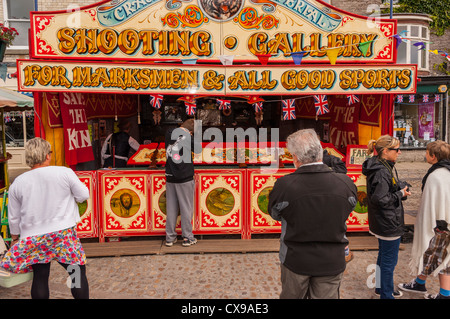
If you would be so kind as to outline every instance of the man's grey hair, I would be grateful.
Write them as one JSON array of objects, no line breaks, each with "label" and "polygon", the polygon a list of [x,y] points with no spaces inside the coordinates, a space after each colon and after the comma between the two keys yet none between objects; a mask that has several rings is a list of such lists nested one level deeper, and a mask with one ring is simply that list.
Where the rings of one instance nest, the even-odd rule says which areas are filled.
[{"label": "man's grey hair", "polygon": [[299,161],[303,164],[318,162],[322,161],[323,155],[323,150],[316,132],[312,129],[304,129],[296,132],[288,136],[287,141],[287,147],[289,151],[292,155],[296,155]]},{"label": "man's grey hair", "polygon": [[51,151],[51,146],[49,142],[39,137],[28,140],[25,146],[25,156],[26,164],[30,167],[43,163],[46,159],[46,157]]}]

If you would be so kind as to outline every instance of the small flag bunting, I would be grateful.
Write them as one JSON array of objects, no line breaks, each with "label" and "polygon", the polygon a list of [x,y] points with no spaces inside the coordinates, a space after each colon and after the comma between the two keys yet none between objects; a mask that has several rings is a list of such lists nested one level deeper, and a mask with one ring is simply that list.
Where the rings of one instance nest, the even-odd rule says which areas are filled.
[{"label": "small flag bunting", "polygon": [[307,51],[299,51],[297,52],[292,52],[291,55],[293,59],[295,65],[300,65],[303,57],[305,52]]},{"label": "small flag bunting", "polygon": [[295,108],[295,99],[290,99],[286,100],[282,100],[283,108],[283,120],[291,120],[296,119]]},{"label": "small flag bunting", "polygon": [[261,112],[263,109],[263,102],[257,102],[253,104],[254,109],[256,113]]},{"label": "small flag bunting", "polygon": [[330,63],[330,64],[335,65],[340,49],[339,47],[335,48],[330,48],[326,50],[326,54],[329,59]]},{"label": "small flag bunting", "polygon": [[195,115],[196,111],[196,104],[194,103],[185,102],[186,111],[187,115]]},{"label": "small flag bunting", "polygon": [[397,101],[398,103],[402,103],[403,101],[403,95],[397,95]]},{"label": "small flag bunting", "polygon": [[217,108],[220,110],[227,110],[231,108],[231,104],[230,100],[216,99],[218,100],[216,100],[219,107]]},{"label": "small flag bunting", "polygon": [[325,114],[329,112],[327,97],[326,95],[314,95],[316,114],[317,115],[321,115]]},{"label": "small flag bunting", "polygon": [[161,108],[163,99],[163,95],[157,94],[155,95],[150,95],[149,98],[150,105],[156,109],[160,109]]},{"label": "small flag bunting", "polygon": [[358,96],[359,95],[347,95],[348,103],[348,105],[352,105],[352,104],[360,102],[360,100]]},{"label": "small flag bunting", "polygon": [[259,60],[262,65],[267,65],[268,61],[271,56],[271,54],[259,54],[255,55],[257,56]]},{"label": "small flag bunting", "polygon": [[418,47],[419,50],[424,50],[425,48],[425,43],[423,42],[417,42],[413,44],[414,46]]},{"label": "small flag bunting", "polygon": [[409,102],[411,103],[415,101],[415,95],[411,94],[410,96],[409,94]]},{"label": "small flag bunting", "polygon": [[218,57],[222,64],[225,65],[231,65],[233,64],[234,56],[232,55],[221,55]]},{"label": "small flag bunting", "polygon": [[429,95],[428,94],[424,94],[423,97],[423,102],[429,102]]}]

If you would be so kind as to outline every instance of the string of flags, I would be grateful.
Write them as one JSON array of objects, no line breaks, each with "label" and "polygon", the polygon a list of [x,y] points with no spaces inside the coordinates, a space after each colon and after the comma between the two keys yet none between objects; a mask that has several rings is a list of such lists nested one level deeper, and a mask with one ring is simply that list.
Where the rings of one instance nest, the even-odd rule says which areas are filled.
[{"label": "string of flags", "polygon": [[[340,51],[343,48],[355,46],[360,50],[363,56],[365,56],[370,47],[371,43],[379,39],[374,39],[369,41],[361,42],[357,44],[353,44],[335,47],[322,48],[319,50],[325,50],[331,65],[335,65]],[[397,49],[402,42],[414,41],[413,46],[417,47],[420,50],[426,50],[426,44],[433,43],[428,41],[416,41],[418,40],[405,37],[405,33],[409,32],[405,30],[397,34],[391,36],[389,37],[395,39]],[[286,54],[285,56],[291,56],[295,65],[300,65],[306,53],[315,52],[318,50],[311,50],[307,51],[299,51]],[[235,56],[231,55],[220,55],[218,58],[223,65],[232,65]],[[262,65],[267,65],[270,57],[277,54],[267,53],[269,54],[256,54],[256,56]],[[437,50],[427,50],[434,54],[443,56],[450,61],[450,54],[444,51],[435,49]],[[184,64],[196,64],[197,59],[188,58],[180,61]]]},{"label": "string of flags", "polygon": [[[422,97],[422,102],[426,103],[428,102],[432,102],[429,94],[423,94]],[[410,103],[414,103],[415,101],[415,96],[414,94],[410,94],[409,96],[408,94],[408,102]],[[404,96],[402,95],[397,95],[397,103],[404,103]],[[440,102],[440,95],[438,94],[434,94],[434,102]]]},{"label": "string of flags", "polygon": [[[283,120],[292,120],[296,119],[295,106],[295,100],[310,97],[308,96],[302,96],[304,97],[281,100],[282,104]],[[330,111],[328,103],[327,95],[313,95],[316,113],[316,117],[322,115],[329,113]],[[196,99],[201,96],[187,96],[177,99],[181,101],[184,101],[187,115],[192,116],[196,115]],[[262,114],[264,102],[269,102],[257,96],[247,96],[247,102],[252,105],[256,114]],[[163,95],[158,94],[154,94],[149,97],[150,105],[158,110],[162,107]],[[219,110],[231,110],[231,100],[227,99],[216,99],[216,103]],[[361,101],[359,95],[350,94],[352,95],[346,95],[348,106]],[[397,97],[403,100],[403,96],[398,95]],[[438,94],[435,99],[439,99]]]},{"label": "string of flags", "polygon": [[[287,99],[281,100],[282,106],[283,120],[296,120],[295,104],[295,100],[303,98],[307,98],[310,96],[304,96],[300,98]],[[313,95],[316,114],[316,120],[319,115],[323,115],[330,112],[327,95]],[[178,99],[184,101],[187,115],[192,116],[196,114],[197,105],[196,104],[196,98],[201,96],[186,96],[186,97]],[[263,108],[263,103],[270,101],[265,101],[261,98],[256,96],[248,97],[247,102],[251,104],[255,111],[255,115],[262,114]],[[157,109],[161,108],[163,97],[163,95],[155,94],[157,95],[150,95],[150,105]],[[231,110],[231,100],[227,99],[216,99],[216,103],[219,110]],[[360,95],[351,94],[346,95],[347,101],[347,105],[351,105],[361,101]],[[422,102],[426,103],[429,102],[433,102],[433,94],[422,94]],[[409,103],[414,103],[416,98],[415,94],[406,95]],[[400,95],[396,95],[396,103],[404,103],[404,95],[398,94]],[[434,94],[434,102],[440,102],[440,94]]]},{"label": "string of flags", "polygon": [[[14,122],[18,118],[22,119],[22,111],[8,111],[4,112],[3,116],[5,123]],[[25,113],[25,117],[28,119],[30,119],[34,117],[34,111],[30,110],[24,111]]]}]

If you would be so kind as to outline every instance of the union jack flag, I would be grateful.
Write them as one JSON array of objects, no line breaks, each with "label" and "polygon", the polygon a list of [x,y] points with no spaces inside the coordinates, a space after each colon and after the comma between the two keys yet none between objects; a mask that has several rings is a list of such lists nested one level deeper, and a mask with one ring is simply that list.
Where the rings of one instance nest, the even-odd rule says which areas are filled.
[{"label": "union jack flag", "polygon": [[348,105],[351,105],[355,103],[360,102],[360,100],[358,96],[359,95],[346,95],[348,100]]},{"label": "union jack flag", "polygon": [[156,94],[158,95],[150,95],[149,97],[150,105],[156,109],[160,109],[162,105],[163,97],[163,95],[162,95]]},{"label": "union jack flag", "polygon": [[428,94],[424,94],[423,97],[423,102],[429,102],[429,95]]},{"label": "union jack flag", "polygon": [[263,102],[256,102],[258,103],[254,103],[253,106],[256,113],[257,111],[257,113],[262,111],[263,109]]},{"label": "union jack flag", "polygon": [[230,100],[227,100],[217,99],[217,102],[219,106],[219,110],[226,110],[230,109],[231,105],[231,104]]},{"label": "union jack flag", "polygon": [[415,95],[411,94],[410,96],[409,94],[409,101],[410,103],[414,102],[415,98]]},{"label": "union jack flag", "polygon": [[186,111],[187,115],[195,115],[196,111],[196,105],[195,103],[191,103],[185,102]]},{"label": "union jack flag", "polygon": [[282,101],[283,105],[283,120],[289,120],[296,119],[295,108],[295,101],[294,99],[290,99],[288,100],[284,100]]},{"label": "union jack flag", "polygon": [[325,114],[329,112],[327,97],[326,95],[314,95],[316,114],[317,115],[321,115]]},{"label": "union jack flag", "polygon": [[398,103],[402,103],[403,101],[403,95],[397,95],[397,101]]},{"label": "union jack flag", "polygon": [[437,94],[435,94],[435,102],[439,102],[440,100],[440,96]]}]

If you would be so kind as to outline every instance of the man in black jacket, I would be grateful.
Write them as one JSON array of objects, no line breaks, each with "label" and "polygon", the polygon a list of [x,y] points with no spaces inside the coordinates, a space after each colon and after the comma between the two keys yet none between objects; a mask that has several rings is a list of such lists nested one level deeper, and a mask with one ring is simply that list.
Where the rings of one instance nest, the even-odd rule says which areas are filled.
[{"label": "man in black jacket", "polygon": [[282,225],[280,252],[282,291],[279,298],[339,298],[339,286],[346,266],[345,257],[345,248],[348,243],[346,236],[346,220],[356,205],[357,199],[357,188],[347,175],[333,172],[322,161],[323,151],[314,129],[299,130],[287,138],[287,146],[289,151],[293,156],[296,171],[278,179],[269,197],[269,212],[274,219],[281,221]]}]

